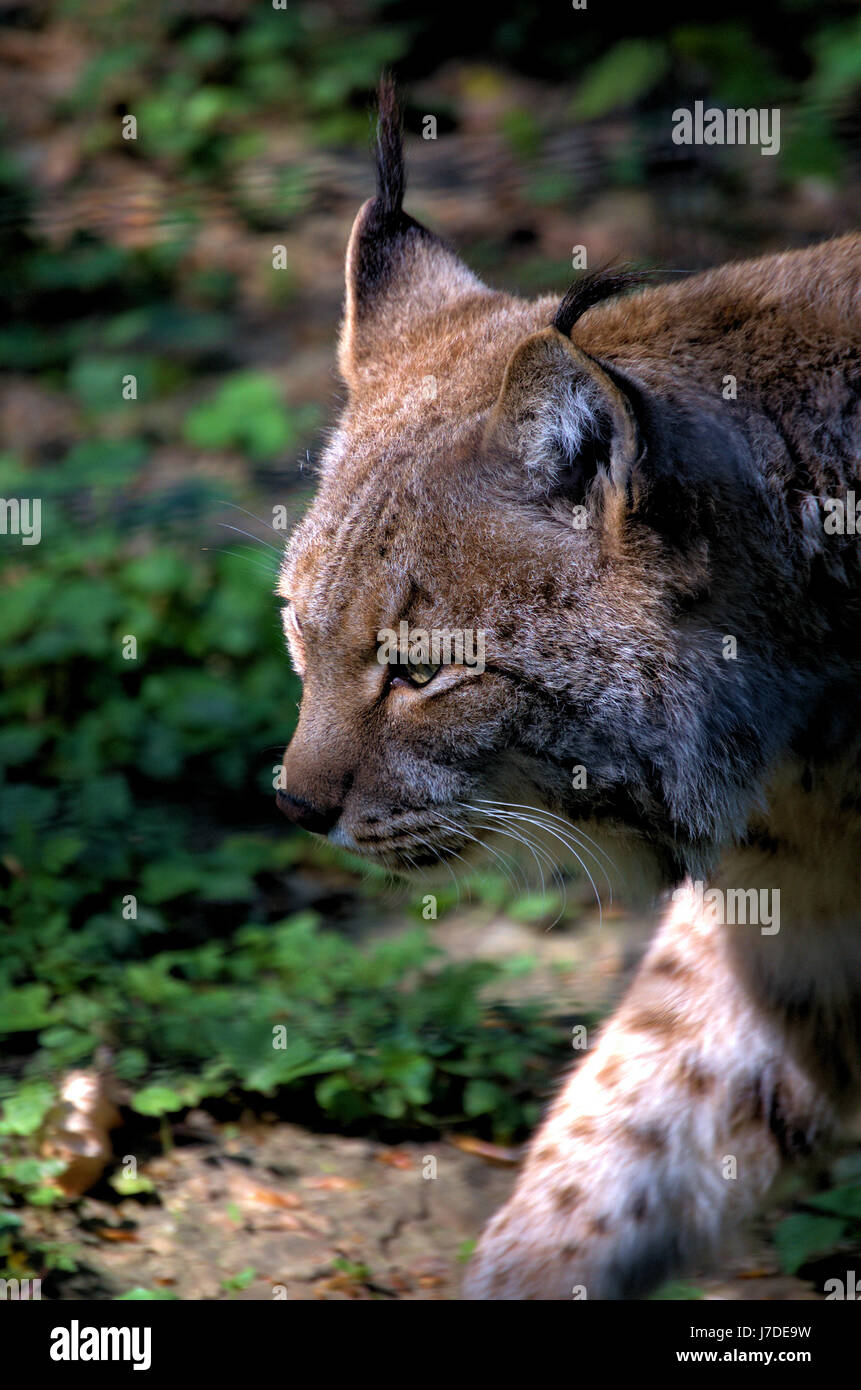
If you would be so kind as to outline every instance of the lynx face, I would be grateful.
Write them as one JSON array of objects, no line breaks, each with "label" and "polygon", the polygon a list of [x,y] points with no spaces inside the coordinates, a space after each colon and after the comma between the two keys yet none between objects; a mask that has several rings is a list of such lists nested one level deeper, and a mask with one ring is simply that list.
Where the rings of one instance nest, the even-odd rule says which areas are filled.
[{"label": "lynx face", "polygon": [[[631,661],[638,640],[648,654],[649,634],[626,622],[613,598],[614,581],[593,535],[576,530],[562,508],[557,518],[509,493],[510,459],[485,444],[480,426],[456,439],[425,437],[417,446],[408,429],[387,444],[388,468],[350,483],[347,459],[329,459],[330,475],[307,521],[293,540],[281,588],[290,601],[284,620],[293,658],[305,685],[299,725],[285,760],[287,792],[281,803],[301,823],[402,872],[453,856],[472,857],[482,840],[504,847],[526,807],[542,807],[581,823],[607,817],[613,825],[637,824],[649,799],[659,806],[632,734],[619,727],[618,709],[629,710],[631,723],[646,727],[650,657],[637,672]],[[413,663],[380,663],[380,636],[404,623],[414,632],[467,634],[466,650],[483,650],[483,662]],[[604,876],[606,860],[579,839],[592,876]],[[585,786],[575,788],[577,766],[588,768]],[[660,633],[656,616],[649,622],[655,640]]]},{"label": "lynx face", "polygon": [[[793,605],[793,557],[802,540],[752,449],[749,406],[722,399],[721,334],[704,349],[708,329],[726,310],[707,278],[592,307],[621,288],[614,276],[581,281],[560,306],[547,299],[529,303],[487,289],[437,239],[402,212],[403,176],[391,115],[382,111],[378,196],[361,208],[350,239],[339,365],[350,392],[345,412],[323,458],[318,498],[291,540],[280,583],[287,639],[305,688],[298,727],[285,757],[280,806],[293,821],[399,871],[476,854],[482,841],[508,848],[534,807],[545,847],[568,843],[594,878],[604,878],[608,861],[630,850],[654,879],[673,880],[709,862],[720,845],[743,830],[767,770],[800,723],[800,712],[827,672],[798,662],[797,634],[783,627]],[[463,661],[380,661],[381,634],[458,631],[484,650],[482,668]],[[838,447],[823,433],[817,442],[824,456]],[[579,346],[570,334],[585,313]],[[738,654],[727,660],[728,634]]]}]

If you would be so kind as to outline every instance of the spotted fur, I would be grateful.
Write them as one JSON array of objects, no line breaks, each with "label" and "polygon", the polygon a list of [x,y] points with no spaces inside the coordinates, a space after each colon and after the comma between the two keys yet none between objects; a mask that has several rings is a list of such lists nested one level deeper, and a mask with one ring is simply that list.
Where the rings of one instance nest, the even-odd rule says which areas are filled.
[{"label": "spotted fur", "polygon": [[[620,871],[619,889],[653,898],[688,883],[671,905],[628,997],[560,1093],[535,1139],[513,1196],[482,1236],[466,1282],[470,1298],[634,1297],[681,1268],[708,1263],[760,1204],[783,1164],[799,1161],[846,1124],[861,1089],[861,958],[857,868],[861,843],[861,735],[859,731],[859,537],[825,530],[826,502],[861,487],[861,237],[851,237],[638,290],[610,276],[587,281],[563,300],[525,301],[483,285],[438,238],[407,216],[395,104],[386,90],[381,117],[378,194],[360,210],[350,240],[339,361],[349,400],[322,458],[317,498],[291,540],[281,578],[288,641],[305,686],[297,731],[286,754],[280,804],[291,819],[400,873],[474,858],[482,841],[502,850],[518,822],[549,853],[567,837],[599,884],[605,850]],[[477,629],[485,633],[486,669],[448,664],[418,690],[377,662],[377,633],[404,620],[413,628]],[[781,890],[780,932],[723,924],[692,890],[691,877],[717,888]]]}]

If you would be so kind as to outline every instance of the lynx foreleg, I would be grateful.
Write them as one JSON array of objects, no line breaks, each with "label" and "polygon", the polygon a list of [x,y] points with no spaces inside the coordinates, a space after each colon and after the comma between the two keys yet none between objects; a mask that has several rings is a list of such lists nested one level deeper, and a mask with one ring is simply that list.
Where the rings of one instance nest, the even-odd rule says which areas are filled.
[{"label": "lynx foreleg", "polygon": [[813,1083],[791,1058],[779,1027],[752,1005],[732,967],[726,932],[755,931],[756,927],[720,926],[708,910],[697,912],[692,894],[673,905],[617,1014],[564,1088],[536,1136],[513,1196],[486,1228],[466,1277],[465,1297],[506,1300],[635,1297],[685,1269],[715,1260],[727,1236],[757,1209],[785,1159],[809,1151],[831,1119]]}]

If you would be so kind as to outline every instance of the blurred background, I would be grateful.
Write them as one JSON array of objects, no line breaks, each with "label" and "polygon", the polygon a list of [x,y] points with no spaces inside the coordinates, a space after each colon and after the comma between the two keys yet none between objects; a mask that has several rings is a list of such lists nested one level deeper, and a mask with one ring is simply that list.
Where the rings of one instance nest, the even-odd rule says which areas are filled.
[{"label": "blurred background", "polygon": [[[642,7],[499,2],[478,16],[450,3],[339,2],[61,0],[26,5],[0,0],[0,497],[42,499],[40,544],[0,535],[0,881],[5,912],[0,965],[0,1275],[42,1278],[43,1297],[252,1297],[451,1298],[478,1227],[509,1188],[521,1143],[572,1055],[572,1029],[593,1027],[618,995],[643,945],[645,926],[617,903],[598,915],[588,883],[546,888],[488,872],[440,891],[430,920],[423,887],[399,885],[290,830],[274,809],[273,776],[295,721],[299,689],[285,656],[273,586],[280,547],[313,490],[313,459],[343,397],[333,364],[346,238],[357,207],[372,190],[370,105],[381,68],[392,68],[405,91],[410,212],[446,236],[490,283],[529,294],[567,288],[575,246],[586,246],[590,268],[616,260],[683,270],[798,245],[858,227],[861,198],[861,14],[855,1],[798,0]],[[793,1193],[722,1280],[674,1287],[666,1297],[809,1297],[859,1245],[858,1158],[848,1155],[812,1189]],[[672,143],[672,111],[700,99],[709,105],[781,109],[781,151]],[[418,1180],[429,1157],[440,1173]]]}]

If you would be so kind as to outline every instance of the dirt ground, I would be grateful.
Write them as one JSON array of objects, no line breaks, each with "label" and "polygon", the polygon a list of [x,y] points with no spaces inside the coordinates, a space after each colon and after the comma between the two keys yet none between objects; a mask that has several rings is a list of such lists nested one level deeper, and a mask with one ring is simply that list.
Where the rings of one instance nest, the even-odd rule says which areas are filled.
[{"label": "dirt ground", "polygon": [[[78,1272],[48,1279],[45,1297],[107,1301],[140,1286],[183,1300],[274,1299],[372,1299],[457,1300],[465,1261],[484,1222],[506,1197],[515,1180],[520,1150],[466,1151],[455,1137],[393,1146],[365,1139],[310,1132],[297,1124],[246,1114],[236,1123],[220,1123],[200,1109],[172,1128],[169,1148],[141,1162],[138,1174],[151,1180],[154,1191],[133,1197],[118,1197],[104,1182],[72,1208],[28,1214],[29,1225],[78,1248]],[[436,939],[451,957],[515,958],[528,954],[538,961],[535,971],[508,982],[510,995],[542,997],[554,1006],[607,1009],[621,991],[647,941],[648,924],[615,910],[599,918],[587,909],[575,925],[552,931],[522,925],[485,909],[465,907],[439,924]],[[706,1299],[809,1299],[821,1296],[812,1280],[781,1276],[768,1234],[784,1209],[760,1221],[717,1277],[690,1277],[684,1284]],[[122,1129],[114,1134],[114,1154],[124,1158]],[[373,935],[397,929],[377,926]]]}]

